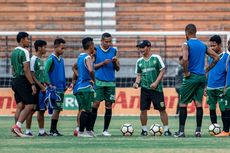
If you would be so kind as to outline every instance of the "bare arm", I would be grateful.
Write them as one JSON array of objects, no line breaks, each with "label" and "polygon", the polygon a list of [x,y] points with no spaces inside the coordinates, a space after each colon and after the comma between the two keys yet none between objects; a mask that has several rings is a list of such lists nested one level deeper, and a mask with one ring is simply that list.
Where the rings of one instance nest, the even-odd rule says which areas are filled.
[{"label": "bare arm", "polygon": [[141,78],[141,74],[138,73],[136,77],[136,79],[133,85],[133,88],[137,89],[140,83]]},{"label": "bare arm", "polygon": [[75,84],[78,77],[78,72],[77,63],[75,63],[74,65],[73,63],[72,69],[73,73],[72,78],[72,82],[69,87],[68,90],[71,90],[69,91],[73,90],[73,88]]},{"label": "bare arm", "polygon": [[27,62],[23,63],[23,68],[25,76],[29,82],[32,86],[32,93],[33,95],[36,94],[36,88],[34,84],[35,84],[35,83],[31,74],[30,67],[30,62]]},{"label": "bare arm", "polygon": [[206,68],[206,73],[210,71],[216,64],[219,60],[219,56],[210,48],[207,48],[207,54],[214,59],[210,65]]},{"label": "bare arm", "polygon": [[78,70],[76,62],[72,67],[73,74],[72,79],[73,80],[75,80],[76,81],[78,77]]},{"label": "bare arm", "polygon": [[[226,66],[226,72],[229,73],[229,69],[228,64],[230,61],[229,62],[230,59],[229,54],[227,59]],[[227,82],[227,78],[226,76],[225,81],[224,94],[225,96],[226,92],[226,88]]]},{"label": "bare arm", "polygon": [[156,89],[159,83],[163,78],[165,72],[165,68],[161,69],[161,70],[157,78],[150,86],[152,89]]},{"label": "bare arm", "polygon": [[103,66],[106,65],[112,61],[109,59],[105,59],[104,61],[97,64],[94,64],[94,68],[97,69],[98,69]]},{"label": "bare arm", "polygon": [[93,82],[94,83],[95,82],[94,71],[92,65],[92,59],[91,58],[87,58],[86,60],[86,64],[88,69]]},{"label": "bare arm", "polygon": [[45,92],[46,91],[45,86],[41,84],[41,82],[36,79],[34,72],[31,71],[31,73],[32,77],[36,84],[40,87],[42,92]]},{"label": "bare arm", "polygon": [[184,76],[187,77],[191,74],[188,72],[188,63],[189,65],[188,56],[188,46],[185,44],[182,45],[183,60],[182,64],[184,72]]},{"label": "bare arm", "polygon": [[116,71],[119,71],[120,69],[120,63],[117,57],[115,57],[117,56],[113,57],[112,62],[113,60],[114,67]]}]

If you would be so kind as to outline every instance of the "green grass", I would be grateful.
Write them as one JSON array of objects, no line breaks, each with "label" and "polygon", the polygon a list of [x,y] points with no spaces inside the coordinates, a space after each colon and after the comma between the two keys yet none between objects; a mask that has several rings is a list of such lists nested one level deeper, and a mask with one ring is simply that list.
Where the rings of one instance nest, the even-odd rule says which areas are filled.
[{"label": "green grass", "polygon": [[[164,137],[166,136],[154,137],[150,136],[144,137],[140,137],[140,126],[139,117],[130,117],[113,117],[110,126],[110,132],[112,133],[112,137],[104,137],[100,136],[103,125],[103,117],[98,117],[95,128],[95,131],[98,136],[94,138],[80,138],[72,136],[75,125],[75,117],[60,117],[59,130],[66,136],[60,137],[39,137],[35,136],[34,138],[18,138],[13,136],[10,132],[10,128],[13,123],[13,117],[0,117],[0,153],[38,153],[42,152],[57,153],[75,153],[79,152],[86,153],[133,153],[164,152],[168,153],[179,152],[184,152],[188,153],[197,152],[228,152],[230,149],[230,137],[224,138],[218,138],[210,136],[207,131],[210,122],[208,117],[204,117],[203,124],[203,133],[202,138],[194,138],[195,121],[195,117],[188,117],[186,124],[186,138]],[[131,123],[134,128],[134,135],[130,137],[125,137],[121,135],[120,130],[121,125],[125,123]],[[173,133],[178,129],[178,118],[170,117],[169,120],[170,128]],[[149,126],[154,123],[161,123],[159,117],[149,117]],[[34,134],[37,134],[38,129],[37,128],[36,118],[34,116],[32,128]],[[46,117],[46,129],[48,130],[50,121],[50,117]]]}]

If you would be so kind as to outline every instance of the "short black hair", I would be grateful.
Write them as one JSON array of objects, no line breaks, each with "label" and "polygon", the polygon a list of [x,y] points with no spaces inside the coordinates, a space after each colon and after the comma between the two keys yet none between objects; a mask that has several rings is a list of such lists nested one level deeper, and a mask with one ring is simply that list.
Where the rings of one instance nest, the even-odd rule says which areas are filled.
[{"label": "short black hair", "polygon": [[221,44],[222,42],[222,40],[220,36],[219,35],[216,35],[212,36],[209,40],[209,41],[214,42],[218,43],[216,44]]},{"label": "short black hair", "polygon": [[183,59],[183,56],[179,56],[179,61]]},{"label": "short black hair", "polygon": [[82,39],[82,45],[84,50],[90,49],[89,48],[90,46],[93,41],[93,38],[89,37],[85,37],[87,38]]},{"label": "short black hair", "polygon": [[16,38],[18,43],[20,43],[21,39],[28,37],[30,35],[26,32],[20,32],[18,33]]},{"label": "short black hair", "polygon": [[54,40],[54,47],[56,47],[60,45],[61,43],[65,44],[67,42],[62,38],[58,38]]},{"label": "short black hair", "polygon": [[106,32],[102,34],[101,39],[103,39],[108,38],[113,36],[109,33]]},{"label": "short black hair", "polygon": [[195,34],[197,31],[196,26],[193,24],[188,24],[185,28],[186,33],[191,34]]},{"label": "short black hair", "polygon": [[42,47],[47,45],[47,42],[43,40],[36,40],[34,43],[35,51],[37,52],[38,51],[38,47]]}]

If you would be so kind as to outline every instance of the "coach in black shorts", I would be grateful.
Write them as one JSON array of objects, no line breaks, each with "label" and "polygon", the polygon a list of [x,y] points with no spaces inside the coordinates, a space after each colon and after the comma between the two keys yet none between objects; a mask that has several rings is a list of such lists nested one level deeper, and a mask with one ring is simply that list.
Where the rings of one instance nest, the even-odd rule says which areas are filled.
[{"label": "coach in black shorts", "polygon": [[164,135],[166,136],[170,136],[171,134],[168,127],[168,116],[165,107],[164,97],[162,83],[161,81],[163,77],[165,70],[165,66],[160,56],[158,55],[151,54],[151,43],[147,40],[142,40],[137,46],[139,51],[142,53],[143,57],[142,57],[137,60],[136,67],[136,73],[137,75],[135,83],[133,85],[134,88],[138,88],[138,87],[140,83],[141,89],[141,104],[140,111],[141,109],[140,118],[142,126],[142,130],[141,135],[145,136],[148,134],[147,131],[147,112],[150,108],[151,103],[153,103],[154,109],[159,110],[162,122],[164,126]]},{"label": "coach in black shorts", "polygon": [[16,123],[12,128],[12,132],[21,137],[25,137],[27,135],[22,134],[21,127],[23,123],[31,112],[32,112],[35,105],[36,104],[34,96],[32,96],[36,94],[36,90],[35,83],[32,77],[30,70],[30,58],[28,50],[26,49],[29,45],[29,35],[25,32],[19,32],[17,36],[17,41],[19,44],[19,46],[15,48],[12,52],[11,57],[11,62],[13,75],[12,84],[12,88],[15,94],[14,93],[17,106],[15,117],[15,121]]}]

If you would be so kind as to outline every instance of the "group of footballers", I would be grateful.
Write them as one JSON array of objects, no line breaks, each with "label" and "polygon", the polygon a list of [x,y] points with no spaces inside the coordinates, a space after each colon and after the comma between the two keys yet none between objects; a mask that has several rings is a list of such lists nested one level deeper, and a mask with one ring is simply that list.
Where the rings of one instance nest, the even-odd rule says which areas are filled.
[{"label": "group of footballers", "polygon": [[[230,116],[230,97],[229,93],[230,77],[230,70],[227,68],[230,66],[229,55],[228,53],[222,50],[222,41],[220,35],[214,35],[209,39],[210,47],[208,47],[201,41],[197,39],[196,34],[197,30],[195,24],[188,24],[185,28],[185,32],[187,40],[182,46],[183,57],[182,66],[183,64],[184,78],[179,93],[180,94],[179,101],[179,130],[175,133],[174,137],[185,137],[185,124],[187,116],[187,104],[193,100],[195,102],[196,110],[196,122],[195,137],[201,137],[201,129],[203,113],[202,105],[202,101],[203,95],[207,96],[207,103],[209,104],[210,114],[211,123],[217,123],[216,106],[218,102],[221,113],[221,116],[223,124],[223,130],[220,134],[216,135],[218,137],[229,136]],[[208,56],[208,65],[205,70],[205,65],[206,53]],[[230,45],[230,40],[227,44]]]},{"label": "group of footballers", "polygon": [[[16,109],[15,118],[15,123],[12,127],[11,131],[17,135],[15,136],[24,137],[29,137],[33,136],[31,129],[32,116],[35,111],[37,111],[37,117],[39,128],[39,132],[38,136],[45,136],[49,135],[56,136],[62,136],[57,129],[57,125],[59,117],[60,111],[62,110],[62,106],[64,95],[66,88],[66,81],[65,74],[64,61],[61,56],[63,54],[65,47],[65,40],[59,38],[54,40],[54,51],[48,58],[44,67],[44,62],[41,57],[46,54],[46,48],[47,42],[43,40],[36,40],[34,44],[35,50],[35,54],[31,58],[27,49],[29,46],[29,34],[25,32],[19,32],[16,38],[19,46],[15,48],[12,52],[11,57],[11,61],[13,77],[12,82],[12,88],[14,92],[15,100],[17,105]],[[44,113],[46,109],[47,104],[47,100],[51,98],[46,96],[49,90],[55,90],[55,93],[58,98],[52,106],[53,111],[51,119],[51,125],[49,134],[47,134],[44,128]],[[26,119],[26,131],[24,135],[21,129],[22,125]]]},{"label": "group of footballers", "polygon": [[[55,39],[53,52],[44,63],[42,56],[46,54],[46,48],[47,42],[43,40],[36,40],[34,44],[35,53],[31,58],[27,49],[29,46],[29,35],[25,32],[19,32],[17,36],[18,47],[13,50],[11,56],[11,61],[13,77],[12,82],[12,88],[15,94],[15,98],[17,105],[15,116],[15,123],[12,127],[12,131],[16,136],[23,137],[29,137],[33,136],[31,129],[32,116],[36,110],[39,129],[39,136],[63,136],[57,129],[57,124],[59,119],[59,115],[63,108],[63,103],[64,93],[67,88],[65,74],[64,60],[61,56],[65,48],[65,40],[61,38]],[[217,123],[216,110],[216,103],[218,102],[220,108],[223,125],[223,132],[216,136],[229,136],[230,112],[230,72],[228,71],[229,61],[229,57],[228,53],[223,51],[221,37],[217,35],[210,37],[210,48],[196,37],[196,26],[193,24],[188,24],[185,28],[185,32],[187,40],[182,46],[183,54],[183,58],[182,62],[184,74],[183,82],[179,92],[180,93],[179,102],[179,130],[174,135],[174,137],[185,137],[185,123],[187,116],[187,104],[194,100],[197,110],[196,116],[197,126],[195,132],[195,137],[201,137],[201,129],[203,113],[202,104],[202,98],[204,94],[207,95],[207,102],[210,107],[210,117],[212,123]],[[119,71],[120,67],[120,63],[116,55],[117,51],[112,45],[112,36],[108,33],[103,33],[101,37],[101,44],[95,47],[92,37],[87,37],[82,40],[83,51],[78,57],[72,68],[73,72],[72,82],[69,88],[72,90],[77,100],[79,107],[74,135],[81,137],[95,137],[94,127],[100,102],[105,101],[104,127],[102,133],[103,136],[112,136],[108,129],[112,115],[112,105],[115,101],[115,71]],[[147,136],[147,113],[152,103],[155,109],[159,111],[164,131],[164,136],[172,136],[168,124],[168,117],[165,106],[162,81],[165,71],[165,66],[160,56],[151,54],[151,41],[144,40],[139,42],[136,46],[143,56],[136,61],[136,79],[133,86],[136,89],[141,86],[140,101],[141,136]],[[47,108],[47,103],[52,103],[52,113],[50,130],[48,134],[44,127],[44,114]],[[26,133],[22,132],[21,128],[24,121],[26,121]],[[205,64],[206,54],[209,55],[208,66],[205,70]],[[49,97],[51,91],[55,91],[55,95],[53,99]],[[208,78],[207,84],[206,77]]]},{"label": "group of footballers", "polygon": [[[11,56],[12,74],[13,74],[12,85],[17,106],[15,116],[15,123],[10,130],[17,136],[22,137],[29,137],[33,136],[31,129],[32,116],[36,110],[39,129],[39,133],[38,136],[63,136],[57,129],[57,124],[59,119],[59,115],[63,108],[64,93],[67,89],[66,82],[64,60],[61,55],[64,53],[65,45],[65,40],[61,38],[54,39],[54,48],[53,52],[47,59],[45,65],[42,58],[46,53],[46,48],[47,42],[43,40],[36,40],[34,44],[35,54],[31,58],[27,49],[29,46],[29,34],[25,32],[19,32],[16,38],[19,45],[12,52]],[[97,116],[97,111],[101,101],[105,101],[104,128],[102,134],[104,136],[111,136],[108,130],[112,115],[112,105],[115,101],[115,71],[119,71],[120,65],[118,58],[116,57],[117,51],[112,45],[112,36],[108,33],[104,33],[101,38],[101,45],[95,47],[92,38],[87,37],[82,40],[83,51],[77,59],[76,63],[73,64],[73,80],[70,86],[78,102],[79,108],[77,119],[77,126],[74,132],[74,136],[87,137],[94,137],[94,129],[93,129]],[[49,133],[46,132],[44,126],[44,114],[48,106],[51,106],[52,111],[51,124]],[[24,121],[26,121],[26,133],[22,132],[21,128]]]}]

